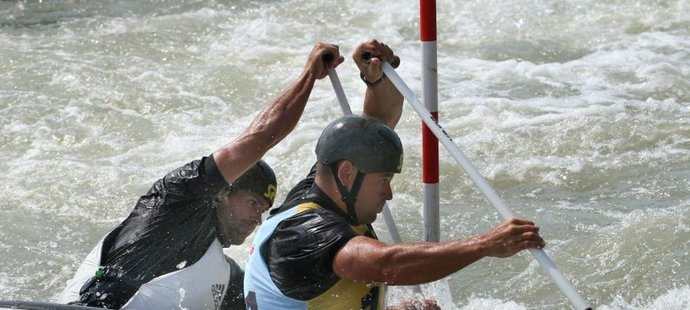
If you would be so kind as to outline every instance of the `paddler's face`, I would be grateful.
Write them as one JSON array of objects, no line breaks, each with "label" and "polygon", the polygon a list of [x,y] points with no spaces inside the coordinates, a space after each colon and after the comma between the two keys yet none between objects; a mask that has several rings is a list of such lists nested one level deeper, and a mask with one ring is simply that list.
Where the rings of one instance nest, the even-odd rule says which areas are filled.
[{"label": "paddler's face", "polygon": [[378,213],[382,212],[384,206],[387,201],[392,199],[392,195],[391,182],[394,175],[393,173],[370,173],[365,175],[355,204],[358,219],[361,224],[369,224],[375,221]]},{"label": "paddler's face", "polygon": [[219,232],[223,240],[221,240],[224,247],[242,244],[246,239],[262,221],[261,215],[269,208],[267,201],[254,193],[246,191],[238,191],[230,194],[224,198],[221,204],[217,209],[218,225]]}]

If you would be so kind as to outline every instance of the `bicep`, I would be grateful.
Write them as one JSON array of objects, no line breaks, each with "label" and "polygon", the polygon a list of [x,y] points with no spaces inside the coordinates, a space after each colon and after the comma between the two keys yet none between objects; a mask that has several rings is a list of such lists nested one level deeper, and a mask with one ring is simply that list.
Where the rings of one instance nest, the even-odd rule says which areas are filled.
[{"label": "bicep", "polygon": [[355,281],[378,282],[385,282],[386,274],[385,267],[389,257],[387,245],[381,241],[368,237],[362,236],[358,236],[349,240],[336,254],[333,260],[333,270],[339,277]]}]

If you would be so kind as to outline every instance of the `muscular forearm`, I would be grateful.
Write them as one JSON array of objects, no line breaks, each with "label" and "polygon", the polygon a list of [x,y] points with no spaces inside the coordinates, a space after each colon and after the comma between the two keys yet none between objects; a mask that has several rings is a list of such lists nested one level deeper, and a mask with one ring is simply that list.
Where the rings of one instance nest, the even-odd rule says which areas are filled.
[{"label": "muscular forearm", "polygon": [[479,238],[474,237],[440,243],[401,243],[393,245],[387,245],[377,240],[365,237],[357,237],[350,240],[338,253],[334,262],[334,269],[339,276],[356,281],[387,283],[393,285],[410,285],[424,283],[438,280],[455,272],[469,265],[485,256],[485,252]]},{"label": "muscular forearm", "polygon": [[[374,39],[372,39],[359,45],[353,53],[353,59],[359,68],[361,76],[367,81],[372,82],[367,88],[364,99],[364,103],[363,114],[369,116],[373,117],[387,124],[394,129],[401,117],[403,97],[390,80],[384,74],[381,64],[384,60],[393,63],[394,67],[397,67],[400,61],[399,59],[388,46]],[[378,83],[379,79],[383,79]]]},{"label": "muscular forearm", "polygon": [[312,90],[316,79],[310,72],[304,71],[296,81],[286,90],[270,104],[263,109],[257,116],[239,139],[248,138],[255,142],[254,146],[260,154],[257,159],[264,155],[267,151],[287,136],[295,127],[303,112]]},{"label": "muscular forearm", "polygon": [[250,125],[238,138],[214,152],[214,158],[224,178],[230,183],[238,177],[249,167],[264,156],[266,152],[286,137],[295,127],[304,110],[316,79],[314,75],[305,70],[294,83],[278,97],[260,111]]},{"label": "muscular forearm", "polygon": [[458,271],[484,257],[481,246],[477,238],[471,238],[441,243],[402,243],[390,246],[389,255],[380,261],[381,274],[383,282],[393,285],[412,285],[436,281]]},{"label": "muscular forearm", "polygon": [[385,78],[381,84],[372,87],[368,87],[365,95],[363,112],[364,114],[378,119],[387,124],[392,128],[395,128],[401,116],[402,110],[403,97],[389,79]]},{"label": "muscular forearm", "polygon": [[333,266],[335,272],[341,277],[356,281],[383,282],[395,285],[403,285],[418,284],[438,280],[467,266],[486,256],[499,257],[509,257],[520,251],[530,248],[541,248],[545,246],[544,240],[538,235],[539,227],[529,220],[516,218],[510,218],[483,234],[463,239],[438,243],[403,243],[392,245],[387,245],[375,239],[361,236],[350,239],[336,255]]},{"label": "muscular forearm", "polygon": [[[232,182],[259,160],[265,153],[288,135],[295,127],[303,112],[316,80],[324,78],[327,74],[329,68],[334,68],[344,61],[336,45],[321,43],[316,43],[312,50],[302,73],[282,94],[264,108],[257,116],[250,125],[237,139],[213,153],[214,158],[223,176],[228,183]],[[333,60],[327,63],[323,60],[325,55],[331,55]]]}]

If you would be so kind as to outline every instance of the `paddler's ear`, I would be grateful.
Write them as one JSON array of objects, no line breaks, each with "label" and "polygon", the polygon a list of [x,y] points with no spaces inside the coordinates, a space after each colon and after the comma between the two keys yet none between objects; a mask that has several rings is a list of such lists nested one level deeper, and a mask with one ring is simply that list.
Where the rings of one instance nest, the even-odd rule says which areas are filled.
[{"label": "paddler's ear", "polygon": [[347,160],[344,160],[339,163],[338,173],[338,177],[341,183],[346,187],[348,191],[350,190],[353,182],[356,175],[356,169],[351,161]]}]

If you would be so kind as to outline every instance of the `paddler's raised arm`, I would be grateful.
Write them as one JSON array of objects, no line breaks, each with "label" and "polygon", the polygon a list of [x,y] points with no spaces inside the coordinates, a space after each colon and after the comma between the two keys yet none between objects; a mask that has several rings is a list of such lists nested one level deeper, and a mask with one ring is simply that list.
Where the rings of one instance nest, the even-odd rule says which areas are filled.
[{"label": "paddler's raised arm", "polygon": [[372,39],[359,45],[355,50],[352,56],[360,71],[360,77],[367,86],[364,99],[364,103],[363,114],[378,119],[393,128],[397,125],[402,113],[403,96],[385,75],[381,66],[381,60],[386,61],[396,68],[399,66],[400,60],[387,45],[374,39]]},{"label": "paddler's raised arm", "polygon": [[[326,78],[329,68],[335,68],[345,60],[339,53],[338,45],[319,43],[315,44],[299,77],[279,96],[263,108],[242,134],[233,141],[217,150],[213,154],[214,159],[225,180],[229,183],[235,180],[259,160],[263,157],[266,152],[282,140],[294,129],[302,114],[316,80]],[[331,60],[328,64],[324,60],[326,54]]]}]

